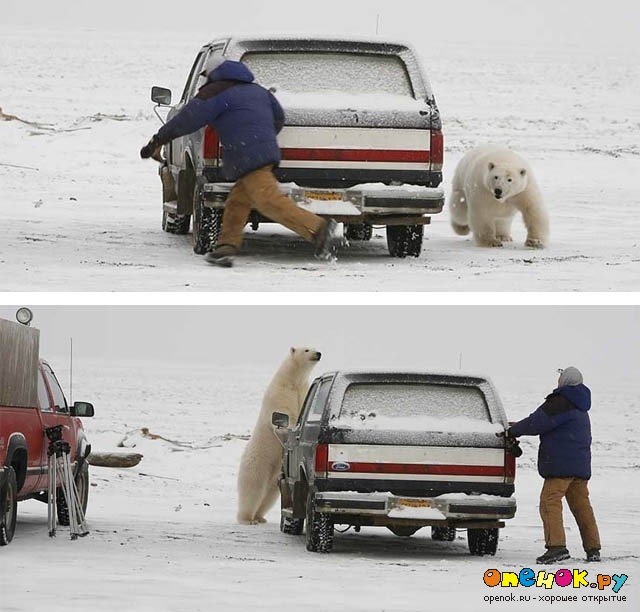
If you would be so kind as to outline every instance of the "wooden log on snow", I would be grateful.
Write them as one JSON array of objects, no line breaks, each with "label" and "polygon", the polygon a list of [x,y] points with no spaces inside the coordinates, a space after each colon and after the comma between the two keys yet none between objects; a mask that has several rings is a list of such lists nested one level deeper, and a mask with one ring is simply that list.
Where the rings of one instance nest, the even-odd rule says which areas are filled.
[{"label": "wooden log on snow", "polygon": [[90,465],[94,466],[116,468],[128,468],[133,467],[139,464],[144,455],[137,453],[101,452],[94,452],[92,451],[87,460]]}]

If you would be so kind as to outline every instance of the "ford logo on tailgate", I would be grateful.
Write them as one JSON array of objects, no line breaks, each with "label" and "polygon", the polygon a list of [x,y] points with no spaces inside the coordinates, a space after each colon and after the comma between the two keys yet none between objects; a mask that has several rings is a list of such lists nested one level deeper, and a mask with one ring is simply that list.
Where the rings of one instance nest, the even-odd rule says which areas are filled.
[{"label": "ford logo on tailgate", "polygon": [[350,470],[350,464],[345,462],[336,462],[332,463],[331,468],[334,471],[344,472]]}]

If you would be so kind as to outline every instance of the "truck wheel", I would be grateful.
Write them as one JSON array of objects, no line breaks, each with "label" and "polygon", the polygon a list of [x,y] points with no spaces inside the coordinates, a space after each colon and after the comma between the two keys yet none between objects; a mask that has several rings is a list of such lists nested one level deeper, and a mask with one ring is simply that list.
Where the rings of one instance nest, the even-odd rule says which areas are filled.
[{"label": "truck wheel", "polygon": [[410,537],[416,533],[421,527],[400,526],[392,525],[387,528],[395,535],[401,537]]},{"label": "truck wheel", "polygon": [[[75,480],[79,498],[84,515],[88,506],[89,484],[89,472],[86,460],[76,475]],[[70,522],[69,509],[61,489],[57,489],[56,502],[58,521],[62,526],[69,526]]]},{"label": "truck wheel", "polygon": [[331,552],[333,546],[334,526],[330,515],[316,512],[314,508],[314,492],[310,490],[307,498],[306,517],[306,547],[308,551],[322,553],[327,553]]},{"label": "truck wheel", "polygon": [[162,228],[166,233],[177,235],[184,235],[188,234],[190,225],[191,217],[187,215],[174,214],[163,211]]},{"label": "truck wheel", "polygon": [[454,541],[456,536],[456,531],[455,527],[431,527],[431,536],[433,540],[438,541]]},{"label": "truck wheel", "polygon": [[424,233],[424,225],[411,225],[409,226],[387,226],[387,239],[388,249],[391,256],[396,258],[419,257],[421,253]]},{"label": "truck wheel", "polygon": [[304,519],[298,519],[286,516],[281,514],[280,527],[281,532],[290,535],[300,535],[303,533]]},{"label": "truck wheel", "polygon": [[495,555],[497,550],[499,535],[499,529],[495,528],[491,529],[468,529],[467,532],[469,549],[471,554],[476,556]]},{"label": "truck wheel", "polygon": [[202,196],[202,191],[197,185],[194,190],[193,207],[193,249],[196,254],[200,255],[204,255],[214,250],[221,230],[223,211],[222,209],[212,209],[205,206],[205,202]]},{"label": "truck wheel", "polygon": [[370,241],[373,235],[373,226],[367,222],[363,224],[353,224],[345,225],[345,237],[350,241]]},{"label": "truck wheel", "polygon": [[8,472],[6,481],[4,486],[0,492],[0,546],[8,545],[12,541],[15,531],[17,516],[17,484],[15,472],[12,467],[8,467]]}]

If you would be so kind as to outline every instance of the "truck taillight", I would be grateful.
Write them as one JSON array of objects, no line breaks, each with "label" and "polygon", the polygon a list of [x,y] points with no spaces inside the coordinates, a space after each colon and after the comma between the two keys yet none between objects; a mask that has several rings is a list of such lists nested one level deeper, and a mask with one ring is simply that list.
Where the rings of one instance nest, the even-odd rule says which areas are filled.
[{"label": "truck taillight", "polygon": [[220,145],[218,136],[215,130],[209,126],[207,126],[204,131],[203,148],[203,158],[206,160],[217,160],[219,156],[219,145]]},{"label": "truck taillight", "polygon": [[328,470],[328,444],[317,444],[315,452],[315,470],[316,474],[320,473],[325,474]]},{"label": "truck taillight", "polygon": [[516,466],[516,458],[514,454],[506,450],[505,451],[505,482],[508,484],[513,484],[515,480]]},{"label": "truck taillight", "polygon": [[431,130],[430,154],[431,166],[431,171],[442,171],[444,160],[444,138],[442,130]]}]

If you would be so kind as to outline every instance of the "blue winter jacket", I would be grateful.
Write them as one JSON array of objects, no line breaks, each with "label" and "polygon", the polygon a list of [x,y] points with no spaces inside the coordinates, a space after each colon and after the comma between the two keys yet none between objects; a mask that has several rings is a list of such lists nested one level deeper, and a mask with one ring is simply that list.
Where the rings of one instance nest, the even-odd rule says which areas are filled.
[{"label": "blue winter jacket", "polygon": [[174,139],[194,132],[207,125],[215,129],[223,148],[223,173],[227,180],[234,181],[255,170],[268,165],[278,165],[281,159],[277,136],[284,124],[285,118],[283,109],[272,93],[254,82],[254,76],[247,66],[240,62],[226,61],[209,74],[208,81],[182,110],[159,130],[157,137],[161,144],[165,144]]},{"label": "blue winter jacket", "polygon": [[574,477],[587,479],[591,478],[591,430],[588,412],[591,406],[591,393],[589,388],[582,384],[575,386],[566,386],[557,389],[547,397],[545,403],[529,416],[510,427],[509,432],[516,437],[527,435],[540,435],[540,442],[538,457],[538,471],[543,478],[556,477]]}]

